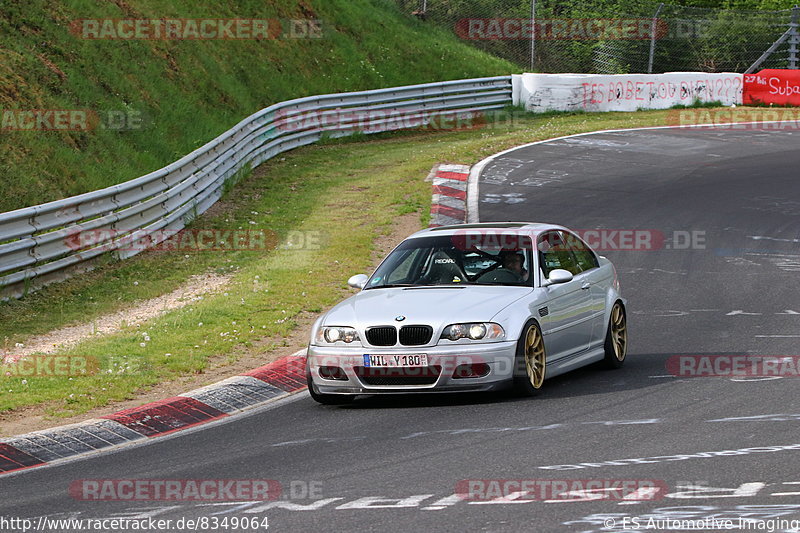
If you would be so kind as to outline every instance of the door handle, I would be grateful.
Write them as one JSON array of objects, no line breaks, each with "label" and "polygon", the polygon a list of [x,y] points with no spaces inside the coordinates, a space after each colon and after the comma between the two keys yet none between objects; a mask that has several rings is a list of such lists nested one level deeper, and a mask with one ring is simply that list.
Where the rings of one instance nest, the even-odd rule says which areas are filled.
[{"label": "door handle", "polygon": [[581,285],[581,289],[584,290],[586,290],[590,288],[591,285],[590,282],[586,281]]}]

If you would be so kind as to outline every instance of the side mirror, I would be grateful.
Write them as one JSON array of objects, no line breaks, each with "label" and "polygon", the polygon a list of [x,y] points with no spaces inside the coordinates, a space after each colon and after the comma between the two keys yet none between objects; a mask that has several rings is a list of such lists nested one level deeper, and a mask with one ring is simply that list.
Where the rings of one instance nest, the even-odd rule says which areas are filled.
[{"label": "side mirror", "polygon": [[347,283],[350,287],[358,289],[363,289],[365,286],[369,278],[366,274],[358,274],[349,278]]},{"label": "side mirror", "polygon": [[566,283],[572,281],[573,277],[572,273],[564,269],[555,269],[551,271],[546,282],[542,285],[546,286]]}]

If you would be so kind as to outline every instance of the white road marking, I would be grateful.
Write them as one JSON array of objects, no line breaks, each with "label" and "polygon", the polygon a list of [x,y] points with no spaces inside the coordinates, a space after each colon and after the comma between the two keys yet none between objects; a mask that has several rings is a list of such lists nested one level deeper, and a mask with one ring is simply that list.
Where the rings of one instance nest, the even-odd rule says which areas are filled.
[{"label": "white road marking", "polygon": [[[656,508],[640,516],[633,516],[622,513],[596,513],[585,516],[581,519],[562,522],[562,525],[584,525],[581,529],[582,533],[609,533],[609,531],[679,530],[683,531],[696,530],[709,531],[709,526],[713,527],[713,531],[731,530],[730,523],[738,526],[737,530],[772,531],[793,532],[797,529],[775,529],[775,524],[798,522],[781,517],[788,517],[800,511],[800,505],[768,505],[763,506],[741,505],[725,508],[704,505]],[[587,525],[596,526],[600,529],[585,529]],[[693,523],[698,525],[688,525]]]},{"label": "white road marking", "polygon": [[660,423],[662,419],[655,418],[650,419],[632,420],[622,420],[602,421],[582,422],[582,424],[597,424],[609,426],[614,425],[634,425],[653,424]]},{"label": "white road marking", "polygon": [[707,487],[696,485],[680,485],[676,488],[685,489],[683,490],[665,495],[665,498],[680,499],[706,499],[711,493],[716,498],[752,497],[757,495],[767,484],[762,482],[751,482],[742,484],[736,488]]},{"label": "white road marking", "polygon": [[768,453],[800,450],[800,444],[790,444],[788,445],[783,445],[743,448],[741,449],[691,453],[685,454],[649,457],[641,458],[632,458],[598,462],[554,465],[536,467],[539,469],[560,471],[584,469],[589,468],[601,468],[607,466],[627,466],[658,463],[696,459],[748,455],[760,453]]},{"label": "white road marking", "polygon": [[800,243],[800,239],[793,239],[777,238],[765,236],[748,236],[748,238],[755,240],[768,240],[772,241],[781,242]]},{"label": "white road marking", "polygon": [[[454,436],[471,434],[490,433],[521,432],[570,428],[579,425],[594,425],[617,426],[662,424],[668,420],[658,418],[627,420],[606,420],[568,423],[557,423],[541,426],[500,427],[478,428],[463,428],[414,432],[400,437],[400,440],[404,440],[433,435],[449,435]],[[782,415],[769,414],[765,415],[754,415],[750,417],[741,417],[731,418],[730,421],[742,421],[752,419],[768,418],[773,421],[779,421],[800,420],[800,415]],[[713,419],[705,422],[713,422],[726,421],[730,419]],[[649,376],[653,377],[676,378],[672,374],[662,376]],[[362,439],[365,437],[349,437],[353,439]],[[320,441],[325,439],[308,439],[315,441]],[[798,418],[784,418],[796,416]],[[771,417],[785,417],[783,418],[769,418]]]},{"label": "white road marking", "polygon": [[643,311],[638,311],[634,311],[634,314],[641,315],[646,315],[658,317],[673,317],[684,316],[690,313],[686,311],[672,310],[663,310]]},{"label": "white road marking", "polygon": [[743,421],[800,421],[800,414],[769,414],[765,415],[761,415],[738,417],[733,417],[709,420],[706,422],[720,422]]},{"label": "white road marking", "polygon": [[555,429],[566,426],[564,424],[556,423],[543,426],[509,427],[470,428],[453,429],[445,430],[439,430],[415,432],[399,438],[404,440],[427,435],[440,434],[445,434],[454,435],[475,433],[496,432],[534,431]]},{"label": "white road marking", "polygon": [[730,381],[735,382],[752,382],[769,381],[779,379],[783,379],[783,376],[766,376],[764,377],[756,377],[734,378],[730,378]]},{"label": "white road marking", "polygon": [[365,497],[337,506],[336,510],[353,509],[385,509],[387,508],[392,509],[401,508],[418,507],[423,500],[433,497],[435,494],[420,494],[398,499],[377,497]]},{"label": "white road marking", "polygon": [[363,440],[368,438],[365,436],[356,436],[352,437],[330,438],[311,438],[288,441],[271,444],[272,447],[302,445],[314,443],[324,443],[328,444],[348,441]]},{"label": "white road marking", "polygon": [[654,309],[652,310],[637,310],[633,311],[634,314],[646,316],[665,317],[671,317],[686,316],[692,313],[707,312],[718,312],[723,314],[723,316],[764,316],[768,315],[787,316],[800,316],[800,312],[790,309],[786,309],[782,311],[772,311],[754,312],[741,309],[734,309],[730,311],[725,311],[721,309],[691,309],[687,310],[661,309]]},{"label": "white road marking", "polygon": [[[188,502],[182,505],[130,507],[105,514],[102,518],[126,518],[132,520],[140,520],[158,516],[163,518],[210,511],[210,516],[244,513],[249,514],[259,514],[277,510],[307,513],[311,511],[392,509],[409,508],[428,510],[441,510],[463,502],[470,505],[535,503],[540,500],[522,498],[526,493],[512,493],[506,496],[487,501],[469,501],[460,493],[445,496],[425,507],[421,507],[425,500],[435,495],[423,494],[401,497],[361,496],[343,503],[344,497],[334,497],[298,503],[286,501],[202,502]],[[743,483],[733,488],[711,487],[698,484],[690,485],[677,485],[675,492],[664,494],[664,498],[683,500],[703,499],[752,498],[761,495],[761,490],[768,486],[765,481]],[[777,518],[800,510],[800,505],[772,503],[768,505],[738,505],[735,515],[750,521],[759,518]],[[688,518],[695,514],[720,509],[703,504],[686,507],[669,507],[652,510],[655,514],[662,512],[682,518]],[[78,519],[91,513],[83,511],[72,511],[68,513],[56,513],[32,518],[63,518]],[[792,491],[767,494],[762,496],[796,496],[800,493]],[[616,505],[629,505],[644,503],[644,500],[620,501]],[[787,481],[776,483],[782,485],[800,485],[799,481]],[[555,500],[551,503],[567,503],[580,500]],[[565,524],[586,522],[585,519]],[[603,516],[624,516],[614,514]]]},{"label": "white road marking", "polygon": [[[773,493],[772,496],[800,496],[800,492],[782,492],[780,493]],[[784,482],[781,484],[788,485],[800,485],[800,482]]]},{"label": "white road marking", "polygon": [[[103,519],[122,518],[133,520],[141,520],[153,517],[165,518],[210,511],[210,516],[244,513],[250,515],[280,510],[306,513],[315,511],[348,510],[400,509],[405,508],[428,510],[441,510],[463,502],[469,505],[535,503],[539,500],[520,498],[525,494],[513,493],[505,497],[487,501],[466,501],[460,494],[453,494],[440,499],[425,507],[420,507],[423,501],[433,495],[424,494],[405,497],[386,498],[381,496],[360,497],[332,508],[346,498],[338,497],[316,500],[301,504],[285,501],[263,502],[259,501],[237,502],[209,502],[157,507],[130,507],[103,515]],[[702,499],[752,498],[758,496],[767,483],[762,482],[742,483],[736,488],[720,488],[700,486],[678,486],[680,491],[664,495],[664,497],[681,500]],[[800,505],[772,503],[768,505],[740,505],[728,511],[714,513],[718,518],[722,512],[750,521],[792,515],[800,509]],[[653,510],[646,515],[650,517],[662,514],[684,519],[692,517],[696,513],[704,513],[721,508],[704,505],[672,506]],[[81,511],[72,511],[68,513],[57,513],[31,518],[69,518],[75,520],[92,513]],[[799,492],[772,493],[764,496],[797,496]],[[616,505],[635,505],[645,501],[621,501]],[[599,515],[591,515],[581,520],[568,522],[564,524],[586,523],[588,519]],[[605,513],[601,516],[626,516],[615,513]],[[570,503],[570,500],[555,500],[551,503]],[[798,485],[800,482],[781,482],[785,485]],[[633,532],[641,529],[628,528]],[[97,519],[90,516],[85,520]],[[221,508],[220,512],[211,510]],[[766,528],[750,528],[761,530]],[[611,503],[608,499],[602,500]]]},{"label": "white road marking", "polygon": [[423,507],[422,510],[441,510],[456,504],[460,502],[464,499],[461,494],[456,493],[447,497],[440,499],[426,507]]}]

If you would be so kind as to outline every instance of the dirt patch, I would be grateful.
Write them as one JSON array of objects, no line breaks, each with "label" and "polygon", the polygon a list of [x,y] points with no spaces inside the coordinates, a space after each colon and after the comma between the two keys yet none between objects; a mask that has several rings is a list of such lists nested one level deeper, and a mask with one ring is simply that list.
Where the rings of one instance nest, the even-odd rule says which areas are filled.
[{"label": "dirt patch", "polygon": [[[190,375],[161,383],[137,394],[135,398],[110,404],[73,417],[57,418],[46,415],[46,406],[42,405],[22,408],[0,416],[0,438],[78,422],[114,413],[121,410],[170,397],[240,374],[306,348],[312,326],[318,315],[304,312],[292,318],[298,324],[286,338],[266,338],[234,353],[232,362],[229,354],[210,360],[207,368],[202,374]],[[375,248],[372,259],[374,269],[386,254],[410,234],[421,229],[419,213],[410,213],[396,218],[386,233],[377,237],[374,242]],[[64,338],[53,332],[38,337],[40,346],[46,343],[59,344],[53,340]],[[184,296],[186,304],[199,294]],[[34,339],[30,339],[23,349],[31,349]],[[132,312],[128,310],[108,316],[114,316]],[[127,314],[129,323],[134,314]],[[111,324],[120,325],[119,318]],[[157,304],[154,309],[159,309]]]},{"label": "dirt patch", "polygon": [[166,312],[180,308],[210,293],[217,292],[229,284],[231,276],[209,273],[193,276],[179,288],[167,294],[151,299],[114,313],[102,316],[88,323],[65,327],[32,337],[12,349],[7,348],[0,353],[4,361],[12,362],[22,357],[35,354],[50,354],[73,346],[92,337],[107,335],[120,331],[124,325],[135,326]]},{"label": "dirt patch", "polygon": [[418,213],[410,213],[398,217],[394,220],[389,232],[378,237],[374,242],[374,250],[372,256],[372,265],[373,269],[377,267],[384,257],[404,239],[413,233],[422,229]]}]

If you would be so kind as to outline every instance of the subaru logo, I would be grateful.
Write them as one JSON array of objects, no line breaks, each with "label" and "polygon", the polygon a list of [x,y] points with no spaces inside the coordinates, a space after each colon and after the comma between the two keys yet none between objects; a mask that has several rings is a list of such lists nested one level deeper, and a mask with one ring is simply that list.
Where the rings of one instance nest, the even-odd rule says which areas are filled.
[{"label": "subaru logo", "polygon": [[402,321],[403,321],[407,318],[405,316],[401,315],[398,316],[394,319],[399,322]]}]

